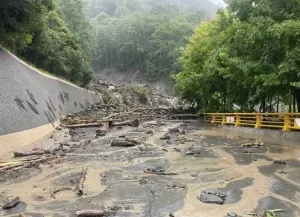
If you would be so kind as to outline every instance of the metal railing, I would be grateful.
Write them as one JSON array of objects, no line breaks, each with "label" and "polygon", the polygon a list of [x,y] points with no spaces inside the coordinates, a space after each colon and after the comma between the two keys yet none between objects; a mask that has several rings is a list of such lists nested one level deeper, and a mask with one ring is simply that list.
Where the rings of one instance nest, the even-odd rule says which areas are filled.
[{"label": "metal railing", "polygon": [[204,113],[205,121],[214,124],[230,125],[239,126],[246,126],[258,128],[270,128],[281,129],[284,131],[300,130],[300,113]]}]

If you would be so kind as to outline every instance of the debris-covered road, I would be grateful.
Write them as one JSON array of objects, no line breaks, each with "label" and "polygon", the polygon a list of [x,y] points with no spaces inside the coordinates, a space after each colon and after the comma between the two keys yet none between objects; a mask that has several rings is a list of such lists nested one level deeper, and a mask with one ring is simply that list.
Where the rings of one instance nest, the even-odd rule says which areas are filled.
[{"label": "debris-covered road", "polygon": [[0,212],[0,216],[30,216],[34,217],[47,216],[59,217],[68,216],[103,216],[136,217],[140,216],[151,217],[169,216],[184,217],[208,217],[245,216],[249,215],[263,217],[271,216],[286,217],[300,217],[300,175],[299,147],[285,146],[271,142],[242,137],[221,129],[216,129],[200,124],[199,120],[181,121],[177,118],[193,118],[193,115],[179,115],[165,108],[144,109],[146,108],[97,116],[94,110],[62,119],[62,125],[52,135],[33,145],[31,150],[15,152],[13,158],[0,163],[0,202],[3,206]]}]

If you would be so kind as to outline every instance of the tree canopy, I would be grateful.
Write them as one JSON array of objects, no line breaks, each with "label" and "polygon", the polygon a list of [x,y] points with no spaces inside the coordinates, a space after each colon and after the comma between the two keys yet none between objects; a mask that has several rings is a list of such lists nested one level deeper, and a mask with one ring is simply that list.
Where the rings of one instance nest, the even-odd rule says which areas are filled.
[{"label": "tree canopy", "polygon": [[10,0],[10,1],[0,1],[0,43],[26,60],[40,68],[44,69],[58,76],[68,79],[77,84],[84,85],[90,81],[91,77],[90,61],[92,60],[96,43],[95,36],[95,32],[84,13],[84,7],[83,0]]},{"label": "tree canopy", "polygon": [[300,91],[299,87],[300,77],[299,69],[300,65],[299,51],[300,47],[300,40],[299,35],[300,31],[300,0],[294,0],[288,1],[274,0],[227,0],[228,8],[220,11],[215,19],[202,25],[196,29],[188,44],[182,53],[180,60],[184,68],[175,78],[177,82],[175,90],[180,97],[196,105],[204,111],[233,111],[234,109],[242,111],[254,111],[254,107],[260,104],[260,111],[272,111],[271,106],[280,102],[290,105],[289,110],[298,111],[300,107]]},{"label": "tree canopy", "polygon": [[195,26],[199,25],[202,20],[207,18],[206,14],[202,11],[201,7],[196,7],[192,10],[188,10],[189,6],[182,0],[172,1],[162,0],[89,0],[87,2],[86,13],[90,16],[97,31],[97,40],[98,46],[94,63],[101,69],[106,68],[115,68],[124,72],[132,70],[137,70],[147,79],[151,81],[156,81],[162,79],[169,79],[170,74],[178,73],[181,69],[181,67],[177,60],[180,55],[181,48],[185,46],[192,33]]}]

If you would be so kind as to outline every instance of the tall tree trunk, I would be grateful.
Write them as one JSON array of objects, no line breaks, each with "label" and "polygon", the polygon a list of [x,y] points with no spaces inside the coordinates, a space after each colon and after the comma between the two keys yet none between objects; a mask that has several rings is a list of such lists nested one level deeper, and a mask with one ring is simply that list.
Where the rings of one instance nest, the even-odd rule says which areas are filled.
[{"label": "tall tree trunk", "polygon": [[277,105],[276,112],[278,113],[279,112],[279,108],[280,98],[279,91],[277,94]]},{"label": "tall tree trunk", "polygon": [[293,91],[293,112],[296,112],[296,102],[295,89]]},{"label": "tall tree trunk", "polygon": [[289,113],[293,112],[292,111],[292,103],[293,93],[293,89],[291,89],[290,96],[289,109]]},{"label": "tall tree trunk", "polygon": [[297,105],[297,110],[294,112],[300,112],[300,88],[299,90],[298,88],[294,90],[296,103]]},{"label": "tall tree trunk", "polygon": [[262,105],[263,111],[261,112],[265,113],[266,111],[266,102],[265,97],[262,102]]}]

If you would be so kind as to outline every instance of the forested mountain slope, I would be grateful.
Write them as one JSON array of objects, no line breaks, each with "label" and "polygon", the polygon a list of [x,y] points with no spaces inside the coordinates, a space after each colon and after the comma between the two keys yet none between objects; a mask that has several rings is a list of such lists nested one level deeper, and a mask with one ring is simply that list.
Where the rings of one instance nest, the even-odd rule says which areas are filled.
[{"label": "forested mountain slope", "polygon": [[143,76],[150,81],[155,81],[168,79],[171,74],[177,73],[181,70],[181,66],[177,60],[180,55],[181,48],[185,46],[193,32],[194,27],[200,25],[200,22],[214,16],[218,6],[213,4],[207,0],[190,0],[186,1],[180,0],[86,0],[86,14],[91,18],[93,26],[96,28],[98,45],[94,63],[98,71],[102,71],[107,68],[111,68],[125,73],[132,71],[138,72],[138,76]]},{"label": "forested mountain slope", "polygon": [[195,32],[181,55],[180,61],[183,66],[182,72],[176,76],[176,89],[178,96],[196,105],[204,111],[253,111],[257,105],[262,112],[271,112],[278,111],[279,105],[286,105],[286,111],[300,112],[300,51],[300,0],[285,1],[263,0],[227,0],[228,8],[220,11],[215,19],[196,28]]},{"label": "forested mountain slope", "polygon": [[0,44],[1,44],[27,61],[58,76],[63,77],[71,81],[80,85],[85,85],[90,81],[91,77],[90,61],[92,60],[96,46],[95,39],[95,32],[84,13],[84,3],[80,0],[11,0],[7,1],[0,1]]}]

